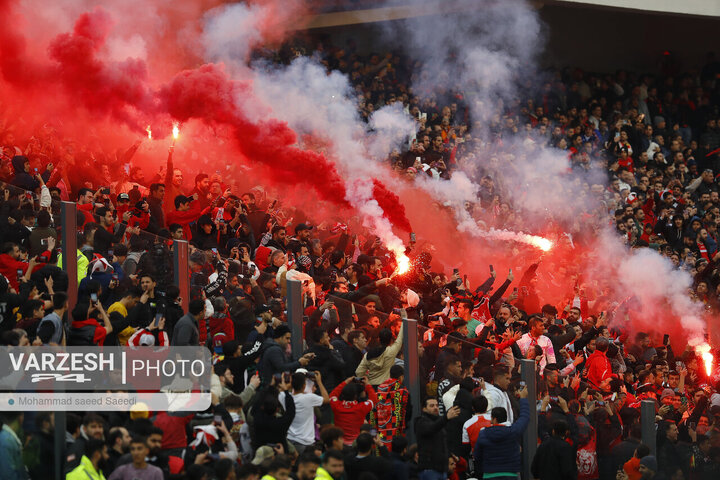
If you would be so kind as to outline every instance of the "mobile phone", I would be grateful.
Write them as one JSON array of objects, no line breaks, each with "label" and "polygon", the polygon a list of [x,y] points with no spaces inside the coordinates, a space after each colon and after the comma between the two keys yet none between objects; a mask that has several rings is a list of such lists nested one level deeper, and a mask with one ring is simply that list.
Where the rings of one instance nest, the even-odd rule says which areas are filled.
[{"label": "mobile phone", "polygon": [[112,280],[117,282],[119,279],[119,278],[118,274],[113,274],[112,276]]},{"label": "mobile phone", "polygon": [[416,243],[416,234],[413,232],[411,232],[410,235],[410,241],[414,243],[415,241]]},{"label": "mobile phone", "polygon": [[378,432],[377,431],[375,428],[372,428],[369,433],[370,433],[371,436],[376,437]]},{"label": "mobile phone", "polygon": [[453,271],[453,275],[457,275],[459,274],[459,270],[458,268],[454,268]]},{"label": "mobile phone", "polygon": [[688,425],[688,427],[692,430],[696,430],[697,425],[696,422],[690,422]]},{"label": "mobile phone", "polygon": [[38,168],[34,168],[35,175],[36,174],[38,173]]},{"label": "mobile phone", "polygon": [[108,195],[110,194],[110,189],[106,187],[107,188],[103,188],[100,190],[101,194]]},{"label": "mobile phone", "polygon": [[518,293],[518,287],[514,287],[513,292],[514,293]]},{"label": "mobile phone", "polygon": [[456,281],[456,286],[461,286],[463,282],[464,281],[460,278],[459,277]]},{"label": "mobile phone", "polygon": [[666,333],[663,337],[663,345],[667,345],[669,340],[669,335],[667,334]]},{"label": "mobile phone", "polygon": [[47,240],[48,239],[45,238],[41,239],[41,245],[42,247],[46,247],[48,245]]},{"label": "mobile phone", "polygon": [[213,420],[213,424],[218,425],[220,425],[222,422],[222,416],[220,415],[214,415]]},{"label": "mobile phone", "polygon": [[551,400],[556,402],[558,401],[558,397],[556,396],[550,396],[550,398]]},{"label": "mobile phone", "polygon": [[520,381],[519,384],[520,388],[522,388],[526,387],[526,382],[524,381]]},{"label": "mobile phone", "polygon": [[316,377],[316,373],[313,371],[308,371],[306,375],[308,378],[313,379]]},{"label": "mobile phone", "polygon": [[208,458],[214,461],[216,461],[220,460],[220,458],[219,454],[213,453],[209,453],[208,456]]},{"label": "mobile phone", "polygon": [[358,376],[354,377],[354,381],[359,383],[364,381],[363,377],[356,377]]},{"label": "mobile phone", "polygon": [[394,308],[393,310],[393,314],[400,315],[401,313],[401,309],[399,308]]},{"label": "mobile phone", "polygon": [[17,269],[17,275],[18,279],[22,278],[24,275],[24,273],[22,269]]},{"label": "mobile phone", "polygon": [[611,397],[610,401],[614,402],[614,400],[615,402],[617,398],[617,394],[615,391]]},{"label": "mobile phone", "polygon": [[109,250],[108,251],[108,257],[111,258],[113,257],[114,253],[115,252],[111,249]]},{"label": "mobile phone", "polygon": [[596,405],[601,406],[605,406],[605,402],[603,401],[596,401]]},{"label": "mobile phone", "polygon": [[278,373],[277,373],[273,375],[273,377],[275,381],[276,385],[282,383],[282,374]]},{"label": "mobile phone", "polygon": [[96,293],[92,293],[91,292],[90,297],[92,303],[97,303],[98,299],[97,295]]},{"label": "mobile phone", "polygon": [[291,375],[289,372],[285,372],[284,371],[283,376],[284,383],[290,383],[291,381]]},{"label": "mobile phone", "polygon": [[210,249],[212,250],[213,254],[217,254],[218,252],[219,251],[215,248]]},{"label": "mobile phone", "polygon": [[158,312],[159,313],[156,313],[154,320],[154,325],[155,327],[159,327],[159,323],[162,317],[162,313]]}]

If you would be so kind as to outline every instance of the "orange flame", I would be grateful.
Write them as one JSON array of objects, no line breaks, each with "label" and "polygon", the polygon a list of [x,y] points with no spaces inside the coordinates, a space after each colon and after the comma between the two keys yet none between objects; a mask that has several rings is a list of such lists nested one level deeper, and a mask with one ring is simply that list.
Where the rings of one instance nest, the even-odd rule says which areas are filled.
[{"label": "orange flame", "polygon": [[148,139],[152,140],[152,134],[151,127],[149,124],[146,128],[147,133],[148,137]]},{"label": "orange flame", "polygon": [[709,377],[712,373],[714,357],[712,353],[710,352],[711,348],[709,344],[704,343],[696,347],[696,351],[700,354],[702,359],[705,366],[706,372]]},{"label": "orange flame", "polygon": [[410,268],[410,260],[405,254],[401,253],[402,254],[397,255],[397,268],[396,270],[398,274],[403,274],[407,272]]},{"label": "orange flame", "polygon": [[179,123],[177,122],[173,122],[172,132],[173,138],[174,140],[178,139],[179,135]]},{"label": "orange flame", "polygon": [[541,237],[533,235],[529,235],[529,243],[539,248],[543,251],[547,252],[553,247],[553,243],[551,240]]}]

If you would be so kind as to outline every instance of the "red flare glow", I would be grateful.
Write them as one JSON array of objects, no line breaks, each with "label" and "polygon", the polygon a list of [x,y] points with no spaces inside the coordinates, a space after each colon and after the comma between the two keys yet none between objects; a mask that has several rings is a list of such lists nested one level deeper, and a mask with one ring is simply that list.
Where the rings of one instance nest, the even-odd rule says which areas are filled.
[{"label": "red flare glow", "polygon": [[700,354],[706,370],[707,375],[710,376],[712,373],[714,357],[710,350],[712,349],[709,344],[705,343],[696,347],[696,351]]}]

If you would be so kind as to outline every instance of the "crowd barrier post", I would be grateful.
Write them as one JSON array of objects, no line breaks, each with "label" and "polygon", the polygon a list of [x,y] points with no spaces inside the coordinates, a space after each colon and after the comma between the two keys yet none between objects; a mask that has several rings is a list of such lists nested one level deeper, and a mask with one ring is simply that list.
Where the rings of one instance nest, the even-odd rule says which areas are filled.
[{"label": "crowd barrier post", "polygon": [[173,252],[174,272],[174,283],[178,286],[182,303],[183,310],[186,314],[189,310],[190,297],[190,287],[189,283],[190,279],[189,266],[188,242],[184,240],[174,240]]},{"label": "crowd barrier post", "polygon": [[298,360],[302,356],[303,350],[303,314],[302,291],[302,282],[295,280],[287,280],[287,306],[288,323],[291,333],[291,344],[292,356],[294,360]]},{"label": "crowd barrier post", "polygon": [[409,425],[406,425],[406,435],[410,444],[415,442],[415,433],[413,428],[414,420],[420,415],[421,389],[419,374],[418,333],[418,320],[405,318],[403,319],[404,329],[403,348],[405,377],[404,378],[405,386],[408,390],[410,398],[412,410]]},{"label": "crowd barrier post", "polygon": [[[61,267],[68,277],[68,286],[67,293],[68,299],[67,322],[71,322],[71,313],[77,301],[78,292],[77,249],[77,205],[73,202],[62,201],[61,206],[61,223],[62,227],[61,240],[62,262]],[[64,461],[65,457],[66,427],[66,412],[57,410],[54,414],[54,466],[55,478],[63,478]]]},{"label": "crowd barrier post", "polygon": [[655,401],[651,400],[643,400],[641,403],[641,421],[642,443],[649,447],[651,455],[656,455],[656,433],[655,424],[656,408]]},{"label": "crowd barrier post", "polygon": [[531,465],[537,449],[538,429],[538,414],[536,406],[537,393],[536,376],[536,364],[535,360],[529,359],[521,359],[521,378],[525,383],[527,387],[528,393],[527,399],[530,407],[529,412],[530,416],[528,426],[523,434],[522,455],[523,453],[522,476],[523,480],[532,480]]},{"label": "crowd barrier post", "polygon": [[62,263],[61,267],[63,271],[67,273],[69,279],[67,292],[68,298],[68,312],[71,312],[76,303],[78,294],[77,250],[77,207],[75,203],[63,201],[61,204],[62,240]]}]

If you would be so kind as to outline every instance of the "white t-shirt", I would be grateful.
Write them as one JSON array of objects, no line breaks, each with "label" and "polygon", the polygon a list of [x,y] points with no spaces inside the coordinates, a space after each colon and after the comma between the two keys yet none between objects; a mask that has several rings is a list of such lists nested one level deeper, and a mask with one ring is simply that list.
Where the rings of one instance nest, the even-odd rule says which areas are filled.
[{"label": "white t-shirt", "polygon": [[323,405],[323,397],[312,393],[292,394],[295,403],[296,413],[287,435],[288,440],[304,445],[310,445],[314,443],[315,439],[315,430],[314,413],[313,408]]}]

